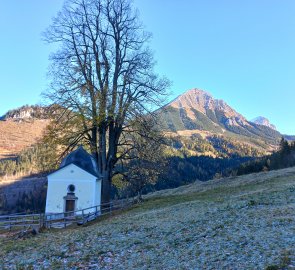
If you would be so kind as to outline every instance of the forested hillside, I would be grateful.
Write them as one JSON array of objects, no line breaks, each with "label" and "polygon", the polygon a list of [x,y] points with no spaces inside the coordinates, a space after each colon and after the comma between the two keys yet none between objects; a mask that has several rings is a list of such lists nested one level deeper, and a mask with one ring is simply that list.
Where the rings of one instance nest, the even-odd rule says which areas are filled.
[{"label": "forested hillside", "polygon": [[275,152],[272,154],[246,163],[242,165],[238,168],[237,173],[239,175],[257,172],[275,170],[290,167],[295,166],[295,141],[291,142],[289,142],[283,138],[281,139],[279,151]]},{"label": "forested hillside", "polygon": [[45,144],[38,143],[31,146],[20,152],[16,158],[0,160],[0,183],[1,179],[12,178],[19,178],[19,177],[49,172],[57,166],[59,159],[58,155],[56,153],[54,148]]}]

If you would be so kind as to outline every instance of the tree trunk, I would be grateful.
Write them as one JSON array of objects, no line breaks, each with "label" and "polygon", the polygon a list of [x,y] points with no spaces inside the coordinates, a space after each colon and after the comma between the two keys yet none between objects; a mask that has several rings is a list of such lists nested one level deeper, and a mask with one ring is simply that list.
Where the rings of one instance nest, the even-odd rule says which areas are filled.
[{"label": "tree trunk", "polygon": [[109,168],[109,169],[103,172],[102,177],[102,194],[101,196],[103,205],[104,204],[108,204],[110,202],[111,196],[111,168]]},{"label": "tree trunk", "polygon": [[139,203],[143,201],[142,196],[142,190],[141,188],[138,192],[137,197],[137,203]]}]

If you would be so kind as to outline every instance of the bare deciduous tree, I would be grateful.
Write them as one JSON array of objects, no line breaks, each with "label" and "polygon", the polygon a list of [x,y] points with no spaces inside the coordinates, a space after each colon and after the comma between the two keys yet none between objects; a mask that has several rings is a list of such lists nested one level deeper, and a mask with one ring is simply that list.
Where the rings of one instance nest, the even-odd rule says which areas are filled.
[{"label": "bare deciduous tree", "polygon": [[[169,82],[164,78],[159,78],[153,70],[154,64],[153,56],[147,45],[151,35],[145,31],[130,0],[67,0],[61,12],[53,20],[52,24],[44,34],[45,40],[50,43],[59,43],[59,49],[51,57],[52,63],[49,74],[52,78],[51,89],[44,94],[54,103],[59,105],[58,110],[55,110],[55,119],[51,131],[55,138],[67,146],[66,150],[70,150],[81,142],[86,142],[97,161],[99,170],[102,176],[102,202],[109,202],[111,182],[114,167],[120,158],[124,158],[132,148],[127,133],[137,131],[133,128],[133,124],[144,115],[148,115],[152,109],[159,105]],[[120,147],[127,150],[118,152]]]},{"label": "bare deciduous tree", "polygon": [[128,188],[131,192],[132,195],[138,194],[137,200],[140,201],[142,200],[142,193],[147,186],[152,186],[156,184],[159,177],[163,171],[166,171],[167,167],[167,159],[165,155],[165,145],[163,135],[158,129],[156,125],[153,123],[153,119],[148,118],[143,121],[138,125],[142,126],[144,123],[144,127],[139,127],[139,129],[142,133],[146,132],[146,134],[142,134],[139,137],[138,133],[134,133],[132,138],[133,146],[132,150],[129,153],[130,162],[124,162],[124,159],[122,162],[126,164],[127,168],[127,175],[121,174],[124,178],[129,183]]}]

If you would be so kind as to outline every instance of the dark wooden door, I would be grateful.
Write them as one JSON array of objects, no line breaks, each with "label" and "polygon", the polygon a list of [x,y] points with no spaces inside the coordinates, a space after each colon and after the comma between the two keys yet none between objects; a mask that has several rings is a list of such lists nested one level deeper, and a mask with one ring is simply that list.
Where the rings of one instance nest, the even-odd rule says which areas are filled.
[{"label": "dark wooden door", "polygon": [[[66,200],[66,203],[65,212],[68,212],[75,211],[75,200]],[[70,213],[67,215],[74,215],[74,213]]]}]

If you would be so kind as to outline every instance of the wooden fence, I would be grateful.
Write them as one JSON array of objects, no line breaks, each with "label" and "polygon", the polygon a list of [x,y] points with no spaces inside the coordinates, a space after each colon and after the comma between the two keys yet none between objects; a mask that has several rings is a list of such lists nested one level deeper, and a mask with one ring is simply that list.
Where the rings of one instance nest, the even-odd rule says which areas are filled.
[{"label": "wooden fence", "polygon": [[111,215],[115,211],[126,208],[130,206],[134,203],[133,199],[125,199],[118,201],[114,201],[107,204],[103,204],[75,211],[52,214],[27,214],[29,215],[19,214],[0,216],[0,229],[5,230],[19,229],[24,228],[22,229],[34,228],[39,229],[43,227],[48,228],[64,228],[73,224],[81,225],[85,224],[90,221],[94,220],[98,218],[107,215]]}]

